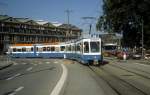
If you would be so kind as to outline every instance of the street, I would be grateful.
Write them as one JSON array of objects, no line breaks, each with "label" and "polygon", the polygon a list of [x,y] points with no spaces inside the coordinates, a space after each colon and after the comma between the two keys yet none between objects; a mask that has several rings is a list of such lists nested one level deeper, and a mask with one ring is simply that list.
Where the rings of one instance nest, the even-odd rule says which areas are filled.
[{"label": "street", "polygon": [[102,66],[89,66],[83,65],[75,61],[63,59],[12,59],[13,65],[4,69],[0,70],[0,95],[150,95],[150,65],[148,64],[143,64],[139,63],[136,61],[119,61],[116,59],[110,59],[106,58],[105,60],[107,60],[109,64],[100,65]]},{"label": "street", "polygon": [[36,95],[49,95],[51,91],[52,91],[58,80],[61,74],[62,69],[61,68],[59,65],[55,64],[50,64],[51,62],[51,60],[47,60],[33,59],[17,59],[12,66],[6,69],[0,71],[0,95]]}]

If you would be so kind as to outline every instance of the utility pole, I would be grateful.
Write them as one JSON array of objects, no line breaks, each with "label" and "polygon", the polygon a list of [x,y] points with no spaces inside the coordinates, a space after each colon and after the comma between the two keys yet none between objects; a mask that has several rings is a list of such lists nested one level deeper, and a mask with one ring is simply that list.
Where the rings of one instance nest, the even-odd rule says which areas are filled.
[{"label": "utility pole", "polygon": [[68,39],[66,40],[69,40],[69,36],[70,28],[69,29],[70,23],[70,13],[73,11],[68,9],[65,11],[67,15],[67,26],[68,24],[67,29],[68,30],[66,35]]}]

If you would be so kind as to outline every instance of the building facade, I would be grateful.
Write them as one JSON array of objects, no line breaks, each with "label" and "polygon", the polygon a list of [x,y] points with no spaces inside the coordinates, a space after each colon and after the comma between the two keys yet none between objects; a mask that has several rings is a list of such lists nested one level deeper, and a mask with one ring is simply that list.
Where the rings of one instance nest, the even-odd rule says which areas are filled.
[{"label": "building facade", "polygon": [[11,44],[36,44],[49,43],[47,44],[55,43],[64,42],[69,40],[76,39],[79,37],[80,37],[82,30],[75,26],[66,24],[62,24],[58,26],[54,26],[53,24],[49,22],[39,23],[38,21],[32,20],[28,18],[16,18],[5,15],[0,15],[0,53],[2,53],[6,51],[8,46]]}]

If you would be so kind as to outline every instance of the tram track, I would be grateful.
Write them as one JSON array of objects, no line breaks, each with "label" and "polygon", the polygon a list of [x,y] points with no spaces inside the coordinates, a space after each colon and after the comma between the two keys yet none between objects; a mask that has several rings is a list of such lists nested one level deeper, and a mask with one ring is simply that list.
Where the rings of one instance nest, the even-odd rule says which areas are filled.
[{"label": "tram track", "polygon": [[148,95],[150,94],[146,93],[142,90],[138,88],[134,85],[128,82],[127,81],[120,78],[115,75],[111,72],[108,71],[101,67],[99,67],[89,66],[90,70],[93,72],[107,83],[117,94],[118,95]]},{"label": "tram track", "polygon": [[[117,65],[109,64],[110,66],[121,69],[126,71],[137,75],[147,79],[150,79],[150,77],[148,76],[146,76],[142,74],[140,74],[141,71],[142,72],[150,75],[150,73],[142,70],[140,69],[135,68],[131,68],[132,70],[126,69],[123,67]],[[135,71],[131,71],[133,70],[137,70]],[[126,68],[127,68],[127,67],[126,66]],[[139,72],[139,71],[140,71],[140,72]]]}]

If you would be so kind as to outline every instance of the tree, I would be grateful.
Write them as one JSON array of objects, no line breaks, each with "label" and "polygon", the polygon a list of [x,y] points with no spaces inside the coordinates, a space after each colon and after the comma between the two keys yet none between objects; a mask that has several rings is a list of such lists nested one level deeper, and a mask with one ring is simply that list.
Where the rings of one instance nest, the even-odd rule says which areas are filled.
[{"label": "tree", "polygon": [[[105,22],[104,27],[108,27],[109,26],[113,32],[119,32],[123,31],[123,38],[124,46],[132,47],[136,46],[135,45],[140,47],[141,45],[141,26],[141,22],[143,19],[144,23],[144,43],[146,47],[150,46],[150,26],[150,16],[149,18],[150,12],[150,0],[103,0],[104,4],[103,7],[105,18]],[[97,24],[97,28],[102,27],[101,24],[101,15],[100,17]]]}]

